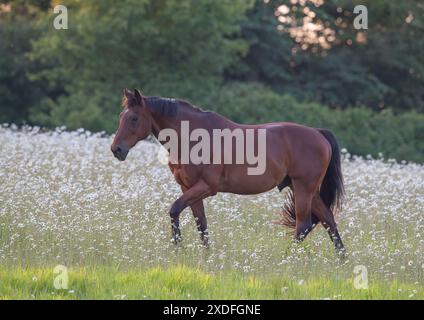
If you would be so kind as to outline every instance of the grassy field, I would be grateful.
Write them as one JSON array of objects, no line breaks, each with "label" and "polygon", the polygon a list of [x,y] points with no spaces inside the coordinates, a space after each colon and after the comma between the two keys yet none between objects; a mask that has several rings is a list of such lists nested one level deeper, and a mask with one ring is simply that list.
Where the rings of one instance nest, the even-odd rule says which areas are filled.
[{"label": "grassy field", "polygon": [[410,299],[412,295],[417,299],[423,299],[424,295],[419,286],[392,282],[374,281],[367,290],[355,290],[352,279],[328,279],[320,277],[310,278],[302,282],[293,282],[289,276],[278,277],[274,276],[266,277],[244,275],[236,272],[227,272],[216,275],[210,274],[198,269],[181,266],[177,266],[166,269],[158,268],[143,270],[133,269],[129,271],[124,271],[111,268],[80,268],[68,270],[68,289],[56,289],[53,284],[56,276],[53,272],[53,268],[33,269],[13,269],[0,271],[0,299],[113,299],[117,300],[128,299],[347,299]]},{"label": "grassy field", "polygon": [[[348,199],[343,211],[337,218],[340,231],[348,252],[347,260],[339,261],[325,231],[320,226],[300,245],[292,245],[288,230],[271,222],[277,219],[285,195],[276,190],[256,196],[218,195],[205,201],[212,246],[207,250],[201,246],[190,210],[182,213],[183,243],[176,248],[170,241],[169,207],[180,191],[167,167],[158,160],[158,146],[147,142],[139,143],[123,163],[116,161],[110,152],[110,138],[83,132],[65,132],[39,133],[37,128],[21,132],[8,128],[0,128],[0,298],[133,299],[184,298],[347,299],[365,299],[388,298],[422,299],[424,294],[424,169],[422,165],[397,163],[389,161],[345,157],[343,163]],[[54,289],[55,265],[65,265],[69,272],[68,290]],[[354,279],[359,275],[353,271],[359,266],[367,271],[369,289],[355,290]]]}]

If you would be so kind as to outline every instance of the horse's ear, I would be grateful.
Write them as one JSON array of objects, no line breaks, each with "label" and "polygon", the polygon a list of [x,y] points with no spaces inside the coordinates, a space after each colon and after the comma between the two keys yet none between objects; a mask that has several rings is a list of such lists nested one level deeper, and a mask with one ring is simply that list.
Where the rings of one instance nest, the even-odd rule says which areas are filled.
[{"label": "horse's ear", "polygon": [[133,94],[130,90],[129,91],[126,87],[123,91],[124,96],[128,99],[130,99],[133,95]]},{"label": "horse's ear", "polygon": [[134,96],[138,105],[142,105],[143,100],[142,95],[139,90],[135,89],[134,90]]}]

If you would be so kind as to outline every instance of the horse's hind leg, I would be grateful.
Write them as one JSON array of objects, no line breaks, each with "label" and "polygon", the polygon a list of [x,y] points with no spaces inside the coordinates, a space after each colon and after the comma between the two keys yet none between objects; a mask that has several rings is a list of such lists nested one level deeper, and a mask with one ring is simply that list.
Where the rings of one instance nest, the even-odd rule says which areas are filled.
[{"label": "horse's hind leg", "polygon": [[295,241],[302,241],[312,229],[311,205],[314,192],[315,186],[300,179],[293,179],[293,187],[295,203],[296,224],[295,229]]},{"label": "horse's hind leg", "polygon": [[344,254],[345,252],[344,246],[338,231],[334,216],[330,208],[326,207],[318,192],[314,197],[312,201],[312,209],[313,213],[321,222],[323,226],[327,231],[336,249],[340,254]]},{"label": "horse's hind leg", "polygon": [[207,222],[204,209],[203,200],[199,200],[199,201],[192,205],[191,206],[192,211],[197,227],[199,233],[202,241],[205,247],[209,247],[208,239],[209,241],[207,226]]}]

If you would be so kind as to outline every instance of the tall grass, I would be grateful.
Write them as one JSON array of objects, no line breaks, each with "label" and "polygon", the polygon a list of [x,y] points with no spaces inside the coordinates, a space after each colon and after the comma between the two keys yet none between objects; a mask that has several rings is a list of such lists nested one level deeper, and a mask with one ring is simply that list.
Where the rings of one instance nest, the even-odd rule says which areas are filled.
[{"label": "tall grass", "polygon": [[[182,218],[183,243],[177,247],[172,244],[168,211],[171,204],[181,193],[166,165],[157,160],[158,146],[148,142],[141,142],[132,150],[125,162],[117,162],[110,152],[110,138],[82,131],[40,133],[37,128],[29,128],[23,131],[2,127],[0,131],[0,271],[3,275],[0,279],[0,296],[14,296],[7,288],[1,285],[3,277],[13,279],[15,270],[29,275],[34,269],[49,273],[57,263],[74,270],[92,270],[88,278],[110,273],[112,278],[120,276],[114,270],[138,277],[157,270],[174,270],[177,265],[214,279],[216,297],[230,297],[223,293],[226,282],[240,292],[232,297],[246,297],[244,276],[260,279],[264,298],[304,297],[331,298],[349,290],[347,297],[368,297],[352,287],[354,266],[362,265],[367,268],[370,288],[368,292],[369,297],[397,297],[402,287],[409,288],[407,298],[422,298],[424,274],[424,170],[422,165],[401,163],[355,157],[349,160],[346,155],[343,166],[348,197],[344,211],[337,217],[340,231],[349,255],[345,261],[338,261],[326,232],[319,226],[301,245],[293,246],[285,229],[272,223],[284,200],[284,194],[275,190],[256,196],[242,196],[223,194],[207,199],[205,203],[212,243],[209,250],[202,248],[190,210],[183,211]],[[82,297],[111,297],[113,282],[105,277],[104,287],[97,292],[88,290]],[[165,286],[161,295],[152,288],[150,297],[169,297],[173,293]],[[301,293],[282,295],[280,288],[292,286]],[[211,297],[200,288],[190,290],[198,297]],[[29,297],[23,280],[19,296]],[[204,281],[192,280],[201,286]],[[309,285],[297,287],[300,282]]]}]

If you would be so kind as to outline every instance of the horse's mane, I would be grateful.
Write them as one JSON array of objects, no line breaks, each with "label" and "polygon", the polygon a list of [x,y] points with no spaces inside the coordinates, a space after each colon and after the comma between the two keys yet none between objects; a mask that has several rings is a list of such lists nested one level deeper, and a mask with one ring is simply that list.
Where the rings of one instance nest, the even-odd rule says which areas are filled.
[{"label": "horse's mane", "polygon": [[[172,98],[165,98],[157,96],[146,96],[142,98],[144,99],[148,108],[155,114],[172,118],[175,118],[180,108],[186,106],[194,111],[205,112],[201,109],[194,106],[189,102]],[[132,99],[128,99],[125,95],[123,98],[122,104],[124,108],[133,106],[137,103]]]},{"label": "horse's mane", "polygon": [[144,98],[149,109],[154,113],[158,115],[160,115],[167,116],[172,118],[176,117],[178,110],[179,105],[179,101],[175,99],[171,98],[153,97],[144,97]]}]

